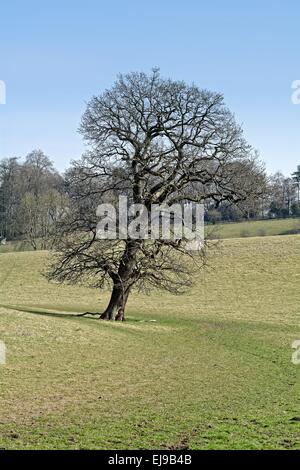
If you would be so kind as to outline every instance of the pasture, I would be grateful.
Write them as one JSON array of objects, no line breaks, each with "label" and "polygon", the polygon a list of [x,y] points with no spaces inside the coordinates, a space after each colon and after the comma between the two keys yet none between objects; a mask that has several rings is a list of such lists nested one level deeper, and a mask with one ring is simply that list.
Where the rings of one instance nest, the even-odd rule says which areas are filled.
[{"label": "pasture", "polygon": [[285,235],[300,234],[300,221],[296,218],[288,218],[286,219],[269,219],[252,221],[254,220],[247,221],[228,223],[219,223],[215,225],[208,225],[206,230],[208,235],[212,238],[228,239],[229,238],[238,238],[257,237],[266,236]]},{"label": "pasture", "polygon": [[127,320],[124,324],[104,322],[91,318],[80,318],[75,315],[86,310],[101,311],[107,300],[107,294],[82,287],[51,285],[40,275],[48,256],[46,252],[16,252],[0,254],[0,339],[7,345],[7,364],[0,366],[0,447],[7,449],[294,449],[300,449],[300,366],[291,364],[292,342],[300,337],[300,235],[223,240],[219,243],[205,270],[200,272],[193,289],[183,296],[175,297],[156,291],[149,296],[135,293],[129,300]]}]

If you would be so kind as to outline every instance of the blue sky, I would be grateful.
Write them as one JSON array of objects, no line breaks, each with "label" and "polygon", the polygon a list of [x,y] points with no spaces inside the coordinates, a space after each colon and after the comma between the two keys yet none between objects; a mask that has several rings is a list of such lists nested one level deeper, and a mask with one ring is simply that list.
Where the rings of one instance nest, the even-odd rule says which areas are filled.
[{"label": "blue sky", "polygon": [[229,107],[243,125],[247,139],[259,150],[269,172],[280,170],[289,175],[300,162],[300,106],[293,105],[291,99],[291,82],[300,78],[300,0],[250,0],[243,2],[235,0],[164,0],[56,1],[13,0],[0,4],[0,79],[7,83],[7,104],[0,107],[0,156],[24,156],[34,148],[42,148],[53,160],[60,170],[66,168],[72,158],[78,158],[84,150],[82,139],[77,130],[81,116],[90,97],[111,85],[118,73],[136,70],[150,71],[153,66],[160,67],[162,75],[195,83],[199,86],[222,92]]}]

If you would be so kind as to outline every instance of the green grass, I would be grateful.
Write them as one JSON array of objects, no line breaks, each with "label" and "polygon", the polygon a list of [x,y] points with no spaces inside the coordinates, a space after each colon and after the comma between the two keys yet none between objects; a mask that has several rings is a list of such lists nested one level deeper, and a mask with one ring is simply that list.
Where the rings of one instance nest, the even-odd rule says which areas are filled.
[{"label": "green grass", "polygon": [[134,294],[128,304],[128,322],[114,324],[86,318],[78,318],[73,314],[87,310],[101,311],[107,300],[107,295],[80,287],[50,285],[39,275],[47,256],[45,252],[0,254],[0,339],[6,342],[8,350],[7,364],[0,367],[0,447],[10,449],[143,449],[148,448],[175,449],[300,449],[300,422],[294,419],[300,417],[300,367],[291,363],[291,343],[300,337],[300,293],[299,286],[300,236],[270,237],[227,240],[218,244],[207,270],[200,273],[193,290],[184,296],[176,297],[157,292],[147,296]]},{"label": "green grass", "polygon": [[289,218],[287,219],[264,220],[252,221],[248,221],[233,223],[223,223],[214,225],[207,225],[206,230],[207,234],[212,238],[219,238],[223,239],[234,238],[257,237],[266,236],[283,235],[300,234],[300,219]]}]

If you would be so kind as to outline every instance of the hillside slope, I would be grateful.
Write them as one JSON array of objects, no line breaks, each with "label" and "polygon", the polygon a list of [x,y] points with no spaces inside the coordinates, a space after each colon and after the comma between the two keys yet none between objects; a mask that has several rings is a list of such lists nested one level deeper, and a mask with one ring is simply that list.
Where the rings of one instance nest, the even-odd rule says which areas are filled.
[{"label": "hillside slope", "polygon": [[200,273],[193,290],[182,297],[173,297],[163,293],[152,293],[149,297],[136,293],[129,301],[127,323],[113,324],[92,319],[75,317],[76,313],[87,310],[102,311],[108,296],[80,287],[70,287],[48,284],[40,275],[47,252],[0,254],[0,339],[7,344],[7,364],[0,367],[0,448],[57,448],[62,449],[97,448],[101,449],[146,448],[178,449],[183,448],[248,448],[259,449],[273,448],[300,449],[299,367],[291,363],[291,343],[300,337],[300,292],[299,288],[300,236],[273,237],[225,240],[215,249],[207,270]]}]

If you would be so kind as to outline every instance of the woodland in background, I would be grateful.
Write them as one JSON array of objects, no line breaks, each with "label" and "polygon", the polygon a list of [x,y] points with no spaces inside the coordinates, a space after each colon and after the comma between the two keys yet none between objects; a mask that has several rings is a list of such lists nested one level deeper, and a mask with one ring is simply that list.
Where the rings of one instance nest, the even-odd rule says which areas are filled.
[{"label": "woodland in background", "polygon": [[40,150],[34,150],[23,160],[16,158],[9,158],[0,160],[0,239],[9,241],[14,240],[24,240],[29,242],[34,249],[47,249],[50,233],[62,211],[67,205],[67,193],[63,178],[54,167],[50,159]]},{"label": "woodland in background", "polygon": [[[40,150],[34,150],[24,158],[4,158],[0,160],[0,240],[25,240],[35,249],[47,249],[53,227],[63,211],[68,207],[68,186],[64,176],[56,170],[50,158]],[[226,201],[220,203],[217,208],[214,201],[206,201],[205,219],[207,223],[215,224],[219,222],[235,222],[245,220],[269,219],[293,217],[300,217],[300,164],[291,176],[286,176],[279,172],[269,176],[264,193],[261,197],[249,199],[236,205],[231,204]]]}]

